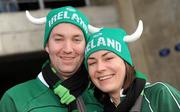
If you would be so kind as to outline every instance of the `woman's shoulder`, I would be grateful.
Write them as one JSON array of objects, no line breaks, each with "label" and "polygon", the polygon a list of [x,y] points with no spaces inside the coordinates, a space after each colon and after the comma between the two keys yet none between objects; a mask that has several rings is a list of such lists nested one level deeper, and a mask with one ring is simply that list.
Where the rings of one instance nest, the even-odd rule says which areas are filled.
[{"label": "woman's shoulder", "polygon": [[89,84],[89,85],[83,94],[84,95],[82,95],[85,101],[85,102],[99,105],[100,104],[97,100],[94,95],[95,89],[94,91],[95,87]]},{"label": "woman's shoulder", "polygon": [[180,93],[177,89],[170,85],[166,83],[161,82],[157,82],[155,83],[151,83],[153,84],[147,83],[144,90],[144,105],[146,105],[146,107],[151,107],[152,110],[165,111],[170,112],[174,111],[173,112],[177,111],[176,112],[180,110],[180,101],[179,103],[180,99]]},{"label": "woman's shoulder", "polygon": [[151,83],[148,82],[147,84],[146,82],[145,89],[152,89],[150,90],[155,89],[160,89],[167,88],[168,85],[169,87],[169,84],[163,82],[159,82]]},{"label": "woman's shoulder", "polygon": [[147,99],[151,99],[149,100],[156,101],[156,100],[159,101],[164,102],[166,101],[173,102],[179,105],[180,101],[179,103],[180,99],[180,94],[179,90],[178,90],[172,86],[167,83],[159,82],[155,82],[157,83],[150,84],[146,84],[144,91],[144,97]]},{"label": "woman's shoulder", "polygon": [[153,92],[156,91],[169,91],[169,93],[172,89],[178,91],[178,90],[169,84],[168,83],[160,82],[157,82],[153,83],[146,83],[145,87],[145,91]]},{"label": "woman's shoulder", "polygon": [[[94,86],[93,88],[91,84],[89,84],[85,91],[84,91],[82,95],[84,99],[88,101],[88,102],[92,102],[94,101],[92,100],[96,100],[94,96]],[[95,101],[95,102],[96,102],[97,101]]]}]

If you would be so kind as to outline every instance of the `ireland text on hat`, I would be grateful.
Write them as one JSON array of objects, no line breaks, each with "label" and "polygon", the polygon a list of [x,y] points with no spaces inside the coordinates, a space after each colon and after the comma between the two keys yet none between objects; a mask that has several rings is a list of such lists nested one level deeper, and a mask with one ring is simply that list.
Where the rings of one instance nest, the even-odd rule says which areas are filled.
[{"label": "ireland text on hat", "polygon": [[117,41],[113,39],[101,37],[97,38],[95,38],[88,42],[87,46],[86,47],[86,51],[84,52],[89,52],[89,50],[93,50],[91,49],[95,48],[99,46],[103,46],[112,48],[119,52],[121,52],[121,46],[120,42]]},{"label": "ireland text on hat", "polygon": [[68,19],[76,22],[80,24],[86,32],[87,34],[88,30],[88,29],[86,25],[82,19],[83,18],[79,17],[77,13],[70,13],[67,11],[62,11],[58,13],[51,18],[48,22],[49,27],[50,27],[57,21],[63,19]]}]

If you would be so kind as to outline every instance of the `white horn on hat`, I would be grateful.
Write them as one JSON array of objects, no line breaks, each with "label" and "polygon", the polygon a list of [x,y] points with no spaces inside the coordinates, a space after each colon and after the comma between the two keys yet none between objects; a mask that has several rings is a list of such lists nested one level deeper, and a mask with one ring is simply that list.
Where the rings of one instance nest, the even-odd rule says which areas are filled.
[{"label": "white horn on hat", "polygon": [[123,40],[126,42],[131,42],[135,41],[140,38],[141,35],[143,30],[143,23],[140,19],[138,25],[138,26],[136,30],[133,34],[129,35],[126,35]]},{"label": "white horn on hat", "polygon": [[26,16],[28,19],[30,21],[35,24],[44,24],[46,21],[46,17],[38,18],[36,18],[30,15],[32,14],[28,13],[30,12],[26,10]]},{"label": "white horn on hat", "polygon": [[94,33],[99,31],[103,28],[98,28],[91,25],[88,25],[88,28],[90,33]]}]

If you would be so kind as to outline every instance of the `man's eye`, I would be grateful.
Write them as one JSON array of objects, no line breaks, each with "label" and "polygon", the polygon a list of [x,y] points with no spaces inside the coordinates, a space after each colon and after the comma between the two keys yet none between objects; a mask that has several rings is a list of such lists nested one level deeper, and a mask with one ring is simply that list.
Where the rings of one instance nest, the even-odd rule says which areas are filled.
[{"label": "man's eye", "polygon": [[74,39],[74,41],[82,41],[79,39]]},{"label": "man's eye", "polygon": [[62,41],[64,39],[60,38],[54,38],[55,41]]},{"label": "man's eye", "polygon": [[78,42],[79,42],[83,39],[78,38],[74,38],[73,41]]},{"label": "man's eye", "polygon": [[63,39],[57,38],[55,38],[55,41],[59,41]]}]

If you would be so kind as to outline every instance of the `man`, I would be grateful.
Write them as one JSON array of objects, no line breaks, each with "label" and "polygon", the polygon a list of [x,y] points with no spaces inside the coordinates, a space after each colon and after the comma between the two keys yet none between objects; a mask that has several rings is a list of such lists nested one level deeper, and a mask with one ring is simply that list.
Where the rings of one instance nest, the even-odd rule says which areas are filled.
[{"label": "man", "polygon": [[43,65],[42,70],[36,79],[18,85],[8,90],[3,96],[0,102],[0,112],[68,112],[98,112],[102,111],[101,105],[99,104],[93,96],[93,92],[89,86],[88,74],[83,64],[82,64],[84,57],[84,53],[87,37],[88,39],[88,20],[83,13],[76,9],[67,5],[66,7],[55,9],[49,12],[46,18],[37,19],[27,14],[31,21],[37,24],[41,24],[46,22],[44,40],[44,47],[46,51],[49,55],[49,60]]}]

